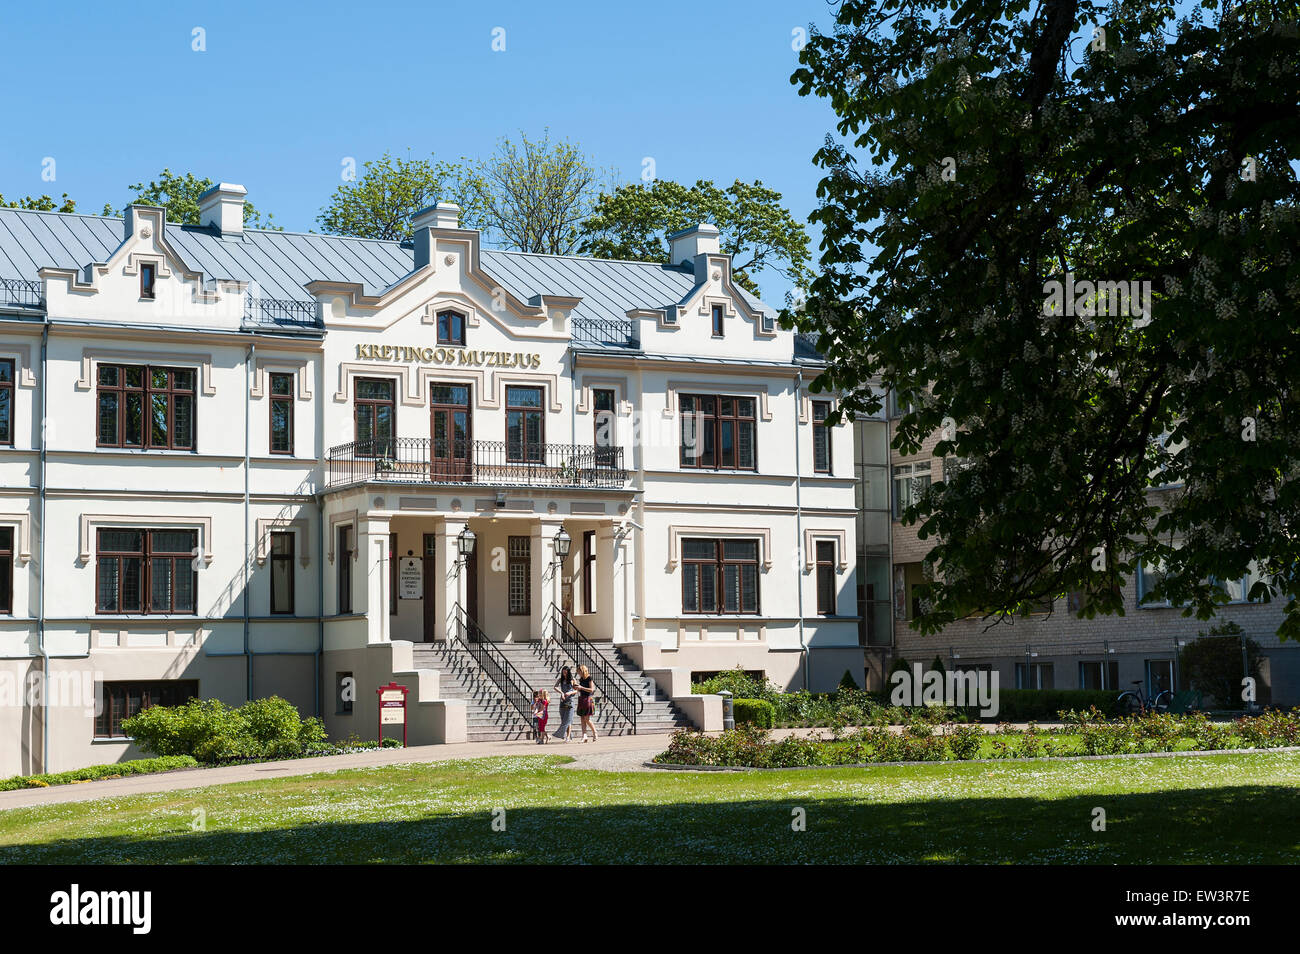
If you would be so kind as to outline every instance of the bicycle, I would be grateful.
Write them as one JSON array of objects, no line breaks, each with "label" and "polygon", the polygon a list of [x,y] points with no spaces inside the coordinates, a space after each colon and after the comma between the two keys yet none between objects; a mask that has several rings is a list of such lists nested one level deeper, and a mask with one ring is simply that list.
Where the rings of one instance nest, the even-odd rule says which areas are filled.
[{"label": "bicycle", "polygon": [[1153,698],[1148,698],[1142,688],[1142,680],[1133,680],[1134,689],[1124,691],[1119,696],[1117,702],[1121,716],[1131,716],[1150,712],[1163,713],[1168,711],[1173,699],[1173,692],[1167,689],[1157,692]]}]

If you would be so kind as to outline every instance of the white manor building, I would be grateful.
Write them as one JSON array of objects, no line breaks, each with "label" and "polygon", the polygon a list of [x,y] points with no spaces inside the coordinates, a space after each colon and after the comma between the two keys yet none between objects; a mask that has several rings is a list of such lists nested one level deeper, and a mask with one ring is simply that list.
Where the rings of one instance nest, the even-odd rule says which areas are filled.
[{"label": "white manor building", "polygon": [[604,724],[613,731],[720,725],[721,698],[688,695],[691,676],[740,666],[787,686],[831,690],[847,668],[861,684],[869,628],[889,642],[888,517],[876,520],[880,589],[860,608],[854,426],[825,427],[832,399],[808,390],[821,364],[814,349],[776,324],[774,311],[738,287],[711,225],[671,236],[672,265],[490,251],[447,204],[417,214],[411,243],[243,229],[244,189],[223,183],[203,197],[200,226],[167,224],[163,209],[134,206],[121,218],[0,209],[0,776],[103,763],[137,755],[120,722],[141,706],[198,696],[232,703],[278,694],[325,720],[333,737],[375,737],[380,684],[406,684],[412,744],[521,734],[519,702],[531,688],[550,688],[560,659],[590,662],[605,687]]}]

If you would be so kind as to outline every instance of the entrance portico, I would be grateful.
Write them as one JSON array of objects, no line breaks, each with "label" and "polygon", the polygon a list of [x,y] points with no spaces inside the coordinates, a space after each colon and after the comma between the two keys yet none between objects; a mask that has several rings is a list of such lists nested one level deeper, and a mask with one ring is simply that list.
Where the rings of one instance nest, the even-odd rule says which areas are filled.
[{"label": "entrance portico", "polygon": [[[632,492],[546,495],[480,488],[453,488],[456,493],[369,483],[326,496],[325,517],[337,540],[348,525],[355,526],[354,573],[337,572],[338,553],[331,553],[336,606],[340,587],[352,586],[352,620],[367,644],[406,640],[414,643],[443,642],[455,630],[458,606],[495,642],[519,642],[544,639],[550,630],[553,605],[569,613],[589,639],[621,642],[631,638],[626,574],[631,556],[623,522],[632,503]],[[557,552],[561,530],[567,538],[567,553],[561,557]]]}]

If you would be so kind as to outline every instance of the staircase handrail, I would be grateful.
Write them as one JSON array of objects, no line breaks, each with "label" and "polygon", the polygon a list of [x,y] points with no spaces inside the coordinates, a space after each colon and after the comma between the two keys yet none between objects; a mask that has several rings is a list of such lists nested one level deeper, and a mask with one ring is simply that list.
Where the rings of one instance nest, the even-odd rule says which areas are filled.
[{"label": "staircase handrail", "polygon": [[463,651],[467,652],[504,698],[509,706],[517,712],[526,725],[532,726],[533,687],[524,679],[501,651],[497,648],[458,602],[453,607],[454,627],[450,634]]}]

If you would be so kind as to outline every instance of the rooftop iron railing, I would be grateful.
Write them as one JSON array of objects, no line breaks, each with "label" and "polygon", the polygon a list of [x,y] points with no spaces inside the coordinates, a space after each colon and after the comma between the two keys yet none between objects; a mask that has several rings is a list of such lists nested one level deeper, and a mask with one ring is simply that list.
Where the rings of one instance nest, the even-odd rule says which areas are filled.
[{"label": "rooftop iron railing", "polygon": [[245,325],[261,328],[269,327],[299,329],[304,328],[317,329],[323,326],[319,304],[316,300],[308,301],[285,300],[247,296],[245,300],[244,319]]},{"label": "rooftop iron railing", "polygon": [[42,292],[42,283],[38,281],[32,281],[17,279],[0,279],[0,306],[5,306],[31,308],[41,308],[44,302]]},{"label": "rooftop iron railing", "polygon": [[610,319],[585,316],[572,318],[572,340],[575,345],[631,348],[636,349],[640,347],[636,319]]}]

